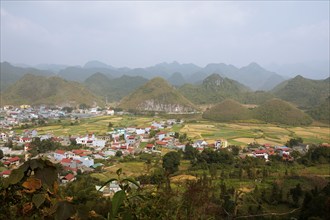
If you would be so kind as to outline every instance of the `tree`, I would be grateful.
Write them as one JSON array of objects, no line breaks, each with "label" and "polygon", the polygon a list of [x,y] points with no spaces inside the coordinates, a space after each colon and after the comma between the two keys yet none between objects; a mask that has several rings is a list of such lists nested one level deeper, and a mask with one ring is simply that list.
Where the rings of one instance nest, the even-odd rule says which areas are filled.
[{"label": "tree", "polygon": [[186,144],[184,154],[184,158],[189,160],[193,160],[197,157],[196,156],[198,153],[197,149],[196,149],[189,144]]},{"label": "tree", "polygon": [[115,155],[117,157],[121,157],[123,155],[122,151],[118,150]]},{"label": "tree", "polygon": [[209,167],[209,172],[211,176],[212,179],[215,179],[217,176],[217,165],[215,164],[211,164]]},{"label": "tree", "polygon": [[87,109],[91,106],[86,105],[88,104],[83,103],[79,105],[79,109],[84,109],[82,110]]},{"label": "tree", "polygon": [[13,143],[11,139],[10,139],[5,143],[5,147],[12,148],[13,147]]},{"label": "tree", "polygon": [[287,140],[286,146],[291,147],[296,146],[303,143],[303,139],[299,137],[297,138],[291,138],[288,142]]},{"label": "tree", "polygon": [[73,110],[73,108],[71,107],[64,107],[63,106],[62,111],[68,112],[66,113],[71,113]]},{"label": "tree", "polygon": [[231,149],[232,153],[234,156],[238,156],[239,155],[240,147],[235,145],[232,145],[228,147]]},{"label": "tree", "polygon": [[303,192],[300,184],[297,184],[295,188],[290,189],[290,192],[289,192],[292,197],[292,199],[294,203],[295,206],[298,206],[299,200],[300,198],[303,194]]},{"label": "tree", "polygon": [[187,134],[185,133],[179,136],[179,140],[181,143],[187,140]]},{"label": "tree", "polygon": [[168,152],[168,153],[164,155],[163,160],[163,165],[162,165],[165,170],[168,174],[172,174],[177,171],[178,171],[178,167],[180,164],[180,154],[177,152],[171,151],[173,152]]}]

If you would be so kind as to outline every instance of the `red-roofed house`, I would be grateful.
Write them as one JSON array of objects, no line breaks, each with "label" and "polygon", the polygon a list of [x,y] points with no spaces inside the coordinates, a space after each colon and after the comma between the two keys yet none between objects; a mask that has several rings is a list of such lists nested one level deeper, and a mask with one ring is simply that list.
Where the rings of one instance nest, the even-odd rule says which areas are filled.
[{"label": "red-roofed house", "polygon": [[9,175],[10,175],[12,171],[10,170],[4,170],[4,171],[0,173],[0,177],[1,176],[5,178],[9,177]]},{"label": "red-roofed house", "polygon": [[168,143],[163,141],[156,141],[156,145],[163,146],[161,147],[167,146]]},{"label": "red-roofed house", "polygon": [[20,162],[20,158],[16,156],[8,159],[6,159],[8,160],[3,163],[8,166],[13,165],[14,165],[18,166]]},{"label": "red-roofed house", "polygon": [[64,158],[66,158],[65,153],[65,151],[63,150],[56,150],[54,153],[54,159],[60,161]]},{"label": "red-roofed house", "polygon": [[155,145],[151,143],[150,143],[146,145],[146,149],[148,150],[152,150],[150,151],[155,150]]},{"label": "red-roofed house", "polygon": [[64,166],[70,166],[70,165],[72,161],[72,160],[68,158],[64,158],[61,160],[61,164]]},{"label": "red-roofed house", "polygon": [[62,179],[62,183],[65,183],[74,181],[76,179],[74,175],[70,173],[68,174],[64,177]]},{"label": "red-roofed house", "polygon": [[31,138],[27,137],[20,137],[19,142],[22,143],[29,143],[33,140]]},{"label": "red-roofed house", "polygon": [[257,151],[253,151],[255,152],[253,153],[255,157],[262,157],[267,160],[268,160],[268,154],[267,150],[255,150]]},{"label": "red-roofed house", "polygon": [[132,145],[136,143],[136,139],[135,136],[131,135],[132,136],[127,136],[126,138],[126,142],[130,145]]}]

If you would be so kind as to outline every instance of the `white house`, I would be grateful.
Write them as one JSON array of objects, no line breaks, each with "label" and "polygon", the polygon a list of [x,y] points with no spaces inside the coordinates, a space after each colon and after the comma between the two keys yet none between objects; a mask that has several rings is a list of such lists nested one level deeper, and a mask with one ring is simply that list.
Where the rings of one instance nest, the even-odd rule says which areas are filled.
[{"label": "white house", "polygon": [[56,150],[54,153],[54,159],[58,161],[60,161],[65,158],[66,158],[65,151],[63,150]]},{"label": "white house", "polygon": [[135,131],[135,132],[137,135],[141,135],[146,133],[146,130],[141,128],[137,128]]},{"label": "white house", "polygon": [[208,143],[206,141],[202,140],[198,140],[194,142],[193,147],[196,148],[204,148],[208,146]]},{"label": "white house", "polygon": [[77,156],[73,157],[73,159],[81,161],[83,166],[89,167],[94,165],[94,159],[90,158],[87,156],[79,157],[81,156]]}]

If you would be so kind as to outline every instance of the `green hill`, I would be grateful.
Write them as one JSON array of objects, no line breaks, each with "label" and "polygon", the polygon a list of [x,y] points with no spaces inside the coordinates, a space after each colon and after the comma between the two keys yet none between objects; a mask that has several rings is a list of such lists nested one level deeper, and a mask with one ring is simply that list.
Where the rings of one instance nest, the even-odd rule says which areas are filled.
[{"label": "green hill", "polygon": [[329,126],[330,123],[330,96],[325,100],[320,104],[321,105],[315,106],[306,112],[314,119],[325,123],[327,123]]},{"label": "green hill", "polygon": [[246,92],[251,91],[247,87],[233,80],[226,78],[221,77],[219,74],[212,74],[203,80],[203,83],[200,85],[196,85],[186,84],[179,88],[180,92],[186,97],[194,103],[199,104],[207,104],[218,103],[228,98],[234,99],[238,99]]},{"label": "green hill", "polygon": [[307,125],[312,123],[312,121],[311,117],[306,114],[289,103],[285,101],[278,99],[273,99],[266,102],[253,110],[254,116],[257,119],[270,123],[277,123],[291,125],[296,126],[303,125]]},{"label": "green hill", "polygon": [[211,120],[219,121],[224,122],[235,121],[251,119],[252,117],[251,110],[250,110],[242,105],[236,101],[229,99],[227,99],[222,102],[214,106],[208,110],[204,112],[203,117],[203,118]]},{"label": "green hill", "polygon": [[87,88],[76,82],[67,81],[61,78],[57,77],[51,77],[37,76],[30,74],[26,74],[19,80],[9,87],[2,95],[2,105],[7,104],[11,104],[15,105],[24,104],[36,105],[41,104],[68,104],[73,105],[83,103],[90,105],[93,105],[95,102],[101,105],[102,101],[98,98],[89,90]]},{"label": "green hill", "polygon": [[324,102],[325,99],[329,97],[330,91],[330,78],[323,80],[315,80],[307,79],[301,76],[297,76],[294,78],[286,81],[280,84],[273,89],[272,92],[275,96],[284,100],[291,102],[295,104],[299,107],[306,109],[308,109],[312,107],[317,106]]},{"label": "green hill", "polygon": [[110,79],[105,75],[101,73],[96,73],[91,76],[85,80],[84,84],[92,91],[96,94],[104,99],[106,98],[108,102],[119,101],[140,86],[146,83],[148,80],[142,77],[138,76],[130,76],[124,75],[118,78]]},{"label": "green hill", "polygon": [[156,77],[149,81],[134,92],[122,100],[119,106],[121,108],[129,110],[131,109],[143,111],[148,111],[171,112],[179,112],[177,113],[194,111],[196,109],[194,105],[188,100],[179,93],[175,88],[168,84],[168,82],[162,78]]}]

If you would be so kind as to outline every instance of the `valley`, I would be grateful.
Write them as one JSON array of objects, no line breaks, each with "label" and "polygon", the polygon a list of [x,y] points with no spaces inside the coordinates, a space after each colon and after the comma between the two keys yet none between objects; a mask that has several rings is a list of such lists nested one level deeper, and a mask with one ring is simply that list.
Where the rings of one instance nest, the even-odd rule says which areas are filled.
[{"label": "valley", "polygon": [[[218,139],[226,139],[229,145],[238,145],[243,147],[253,142],[256,142],[262,145],[268,143],[274,145],[282,145],[290,138],[300,137],[304,139],[306,143],[315,143],[317,144],[330,142],[329,132],[329,128],[326,124],[322,124],[299,127],[293,126],[287,126],[271,124],[245,123],[220,123],[204,120],[199,116],[195,114],[195,119],[183,118],[185,121],[184,125],[173,125],[173,127],[165,129],[169,131],[172,130],[176,132],[185,133],[193,140],[203,139],[209,142],[213,142]],[[49,123],[49,125],[42,126],[34,128],[41,134],[52,134],[57,136],[80,135],[84,135],[87,133],[94,133],[97,135],[103,135],[112,130],[108,126],[109,122],[113,123],[113,127],[144,127],[154,121],[166,120],[170,115],[152,117],[128,115],[130,116],[101,116],[83,119],[80,119],[78,124],[71,125],[71,120],[61,120],[61,122],[55,121]],[[22,129],[14,129],[18,133],[23,131]]]}]

